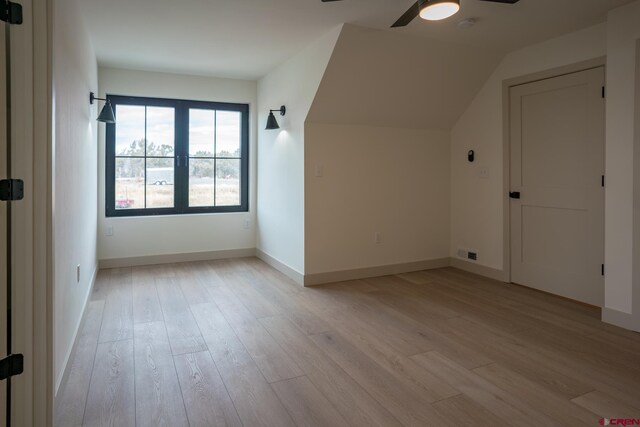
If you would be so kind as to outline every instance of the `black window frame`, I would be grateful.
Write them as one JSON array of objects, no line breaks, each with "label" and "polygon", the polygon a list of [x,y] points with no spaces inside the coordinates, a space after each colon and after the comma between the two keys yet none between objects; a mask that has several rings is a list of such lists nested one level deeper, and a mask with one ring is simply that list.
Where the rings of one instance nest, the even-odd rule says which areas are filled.
[{"label": "black window frame", "polygon": [[[249,208],[249,104],[174,99],[115,95],[108,94],[106,98],[111,102],[116,116],[116,124],[106,124],[105,153],[106,162],[105,179],[105,217],[123,217],[173,215],[240,212],[248,212]],[[173,107],[175,112],[174,131],[174,207],[162,208],[116,209],[115,186],[116,143],[115,139],[117,122],[117,105],[126,105],[160,107]],[[189,112],[191,108],[225,111],[235,111],[241,113],[240,172],[240,205],[192,207],[188,206],[189,192]],[[145,171],[145,193],[146,189],[146,169]]]}]

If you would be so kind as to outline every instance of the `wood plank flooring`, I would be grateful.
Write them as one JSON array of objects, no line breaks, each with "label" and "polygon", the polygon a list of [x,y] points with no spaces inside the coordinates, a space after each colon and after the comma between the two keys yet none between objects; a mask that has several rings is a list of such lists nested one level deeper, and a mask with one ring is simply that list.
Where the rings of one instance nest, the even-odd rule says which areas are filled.
[{"label": "wood plank flooring", "polygon": [[301,287],[256,258],[101,270],[70,363],[69,375],[56,397],[56,426],[274,426],[497,426],[596,426],[601,418],[640,418],[640,334],[600,323],[598,310],[513,285],[504,284],[450,268],[338,283],[310,288]]}]

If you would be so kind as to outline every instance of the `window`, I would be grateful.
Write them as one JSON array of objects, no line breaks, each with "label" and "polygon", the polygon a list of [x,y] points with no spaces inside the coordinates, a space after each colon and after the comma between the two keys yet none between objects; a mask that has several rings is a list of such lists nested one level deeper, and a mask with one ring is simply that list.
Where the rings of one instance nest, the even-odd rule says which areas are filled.
[{"label": "window", "polygon": [[107,217],[220,212],[240,212],[248,210],[248,105],[225,103],[132,97],[108,95],[114,109],[117,123],[106,125],[106,213]]}]

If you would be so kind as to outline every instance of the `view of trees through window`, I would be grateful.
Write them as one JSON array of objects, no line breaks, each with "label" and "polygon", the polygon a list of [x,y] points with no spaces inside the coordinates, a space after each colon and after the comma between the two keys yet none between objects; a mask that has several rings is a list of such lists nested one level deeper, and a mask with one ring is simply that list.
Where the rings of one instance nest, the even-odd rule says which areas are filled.
[{"label": "view of trees through window", "polygon": [[240,160],[241,138],[241,114],[238,112],[191,108],[189,114],[189,206],[198,207],[214,205],[219,206],[240,204]]},{"label": "view of trees through window", "polygon": [[[170,208],[174,207],[175,194],[174,187],[175,123],[175,109],[171,107],[164,107],[137,105],[116,105],[115,109],[117,120],[115,132],[115,209],[131,209]],[[162,176],[158,176],[158,170],[164,171]]]},{"label": "view of trees through window", "polygon": [[[177,173],[180,167],[187,167],[188,207],[236,206],[241,204],[241,122],[242,116],[240,112],[209,109],[188,109],[188,141],[176,143],[175,108],[138,105],[116,104],[115,147],[114,173],[115,177],[115,210],[124,210],[175,207]],[[176,145],[188,152],[188,156],[177,155]]]}]

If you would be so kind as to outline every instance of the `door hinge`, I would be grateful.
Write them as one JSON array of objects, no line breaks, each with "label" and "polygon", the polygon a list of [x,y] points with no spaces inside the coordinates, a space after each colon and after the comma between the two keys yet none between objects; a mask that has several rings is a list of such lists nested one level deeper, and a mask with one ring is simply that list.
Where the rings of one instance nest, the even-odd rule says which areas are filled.
[{"label": "door hinge", "polygon": [[605,86],[602,86],[601,90],[601,94],[602,98],[605,98],[606,96],[606,90]]},{"label": "door hinge", "polygon": [[5,179],[0,181],[0,200],[5,201],[9,201],[22,200],[24,197],[24,184],[23,180],[19,179]]},{"label": "door hinge", "polygon": [[604,264],[601,264],[601,275],[604,276],[605,272],[605,268]]},{"label": "door hinge", "polygon": [[601,186],[604,187],[605,187],[605,177],[603,174],[601,177]]},{"label": "door hinge", "polygon": [[12,354],[1,360],[0,361],[0,380],[3,380],[13,376],[16,376],[22,374],[24,370],[24,358],[22,354]]},{"label": "door hinge", "polygon": [[3,0],[0,6],[0,20],[1,20],[10,24],[19,25],[23,23],[22,5],[7,0]]}]

